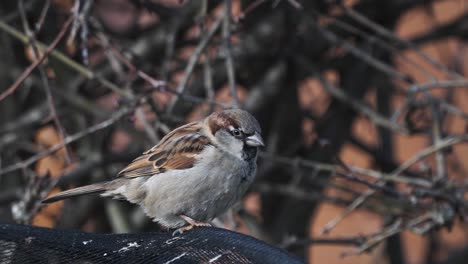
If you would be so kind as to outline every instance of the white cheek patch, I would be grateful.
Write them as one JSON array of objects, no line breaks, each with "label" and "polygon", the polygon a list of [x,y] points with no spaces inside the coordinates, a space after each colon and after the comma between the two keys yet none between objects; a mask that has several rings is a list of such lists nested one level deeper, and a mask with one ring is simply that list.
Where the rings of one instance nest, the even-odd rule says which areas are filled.
[{"label": "white cheek patch", "polygon": [[229,154],[237,158],[242,159],[242,154],[243,144],[242,140],[240,140],[236,138],[231,135],[225,130],[221,131],[219,131],[216,133],[214,141],[217,147],[224,152]]}]

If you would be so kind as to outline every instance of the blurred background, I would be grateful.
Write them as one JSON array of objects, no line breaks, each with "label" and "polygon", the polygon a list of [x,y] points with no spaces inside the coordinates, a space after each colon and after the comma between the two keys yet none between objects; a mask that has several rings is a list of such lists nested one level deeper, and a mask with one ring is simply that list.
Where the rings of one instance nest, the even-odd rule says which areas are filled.
[{"label": "blurred background", "polygon": [[241,204],[216,221],[216,225],[251,235],[287,250],[311,263],[385,263],[394,264],[465,263],[468,256],[467,193],[468,150],[467,146],[468,82],[464,77],[468,70],[468,0],[395,0],[389,1],[355,0],[226,0],[222,1],[194,0],[22,0],[0,1],[0,222],[109,233],[142,232],[159,230],[135,205],[89,195],[42,207],[40,202],[48,193],[109,179],[138,155],[155,144],[170,130],[184,123],[200,119],[217,110],[237,106],[248,110],[260,121],[267,146],[260,155],[256,180]]}]

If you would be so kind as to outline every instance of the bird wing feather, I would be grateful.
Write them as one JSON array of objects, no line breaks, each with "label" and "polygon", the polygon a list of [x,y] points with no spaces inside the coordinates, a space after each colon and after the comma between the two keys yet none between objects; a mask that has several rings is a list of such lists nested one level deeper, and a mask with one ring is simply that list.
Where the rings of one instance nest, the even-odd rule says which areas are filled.
[{"label": "bird wing feather", "polygon": [[117,177],[132,178],[156,175],[165,172],[173,170],[181,170],[193,167],[197,160],[196,156],[202,152],[205,147],[211,145],[209,138],[201,134],[201,126],[197,123],[189,123],[171,132],[161,139],[159,143],[134,160],[128,166],[118,173]]}]

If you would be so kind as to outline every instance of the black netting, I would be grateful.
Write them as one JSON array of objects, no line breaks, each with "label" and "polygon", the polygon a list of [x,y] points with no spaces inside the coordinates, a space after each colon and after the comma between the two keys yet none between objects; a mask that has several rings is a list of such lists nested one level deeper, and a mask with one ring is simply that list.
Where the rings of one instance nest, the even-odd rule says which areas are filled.
[{"label": "black netting", "polygon": [[134,234],[95,234],[76,231],[53,229],[19,225],[6,225],[0,225],[0,263],[19,263],[23,264],[32,263],[36,264],[43,263],[176,263],[303,263],[282,250],[271,246],[261,241],[251,237],[223,229],[202,227],[193,229],[181,235],[174,235],[170,232],[161,232]]}]

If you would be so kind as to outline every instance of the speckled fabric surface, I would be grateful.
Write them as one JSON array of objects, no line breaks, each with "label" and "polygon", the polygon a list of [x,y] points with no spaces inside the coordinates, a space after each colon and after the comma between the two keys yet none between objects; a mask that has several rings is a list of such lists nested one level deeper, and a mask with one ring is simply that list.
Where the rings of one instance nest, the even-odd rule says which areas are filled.
[{"label": "speckled fabric surface", "polygon": [[172,232],[161,232],[134,234],[99,234],[85,233],[80,231],[52,229],[20,225],[6,225],[0,225],[0,264],[23,263],[125,263],[259,263],[302,263],[300,260],[290,255],[284,250],[274,247],[252,237],[223,229],[207,227],[196,228],[180,235],[172,235]]}]

